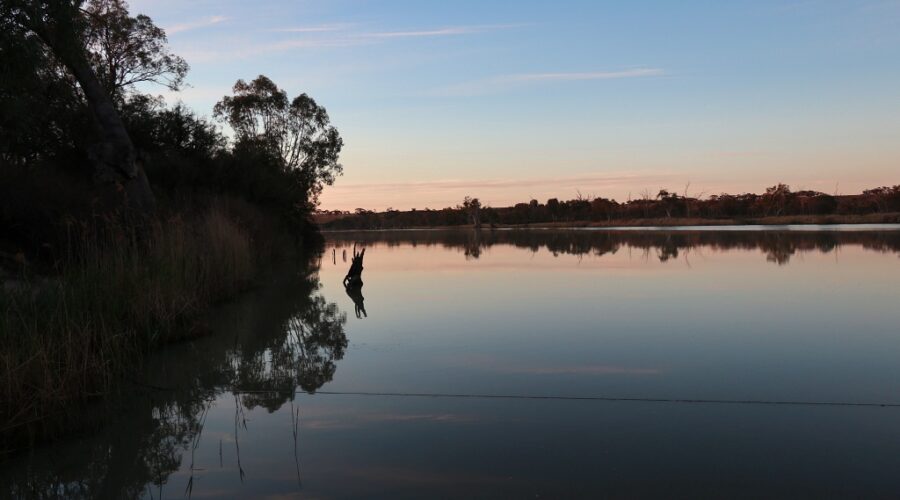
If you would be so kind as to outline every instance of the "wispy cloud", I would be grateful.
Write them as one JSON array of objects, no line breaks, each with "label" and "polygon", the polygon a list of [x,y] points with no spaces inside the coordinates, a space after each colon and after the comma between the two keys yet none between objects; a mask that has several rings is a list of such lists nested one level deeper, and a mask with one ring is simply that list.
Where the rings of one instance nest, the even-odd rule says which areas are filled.
[{"label": "wispy cloud", "polygon": [[369,43],[364,41],[347,38],[333,38],[329,39],[296,39],[255,46],[240,52],[240,55],[249,56],[295,49],[305,49],[326,48],[345,47],[363,45]]},{"label": "wispy cloud", "polygon": [[367,33],[359,35],[360,37],[373,38],[396,38],[419,37],[426,37],[447,36],[460,35],[472,33],[471,29],[465,28],[443,28],[434,30],[412,31],[380,32],[372,33]]},{"label": "wispy cloud", "polygon": [[501,91],[510,88],[527,84],[547,82],[563,82],[601,80],[607,80],[661,76],[667,74],[664,70],[656,68],[635,68],[626,70],[612,71],[531,73],[504,75],[442,87],[431,92],[432,95],[443,96],[469,96],[487,94]]},{"label": "wispy cloud", "polygon": [[211,16],[197,21],[179,24],[168,27],[165,30],[168,35],[180,33],[211,26],[227,21],[229,18],[225,16],[218,15],[216,16]]},{"label": "wispy cloud", "polygon": [[309,50],[337,48],[366,45],[374,43],[370,40],[356,39],[342,37],[338,38],[304,39],[290,39],[276,42],[250,45],[240,49],[227,51],[216,49],[203,49],[186,50],[181,53],[188,60],[194,62],[212,62],[247,58],[294,50]]},{"label": "wispy cloud", "polygon": [[591,175],[542,177],[513,179],[488,179],[415,181],[399,182],[347,184],[342,186],[348,188],[355,187],[369,189],[390,191],[412,189],[440,190],[451,189],[504,188],[522,188],[552,185],[581,185],[587,183],[618,183],[657,178],[657,174],[635,173],[611,173]]},{"label": "wispy cloud", "polygon": [[655,76],[663,75],[664,71],[660,69],[646,68],[635,69],[611,72],[585,72],[563,73],[537,73],[531,74],[511,75],[504,78],[504,81],[513,82],[552,81],[570,81],[593,80],[601,80]]},{"label": "wispy cloud", "polygon": [[279,28],[268,30],[272,32],[289,33],[314,33],[333,32],[347,30],[355,25],[351,23],[337,23],[333,24],[325,24],[313,26],[294,27],[284,28]]},{"label": "wispy cloud", "polygon": [[522,24],[503,24],[501,25],[487,25],[465,26],[448,27],[425,30],[393,31],[365,33],[356,36],[366,38],[379,38],[383,39],[400,38],[435,37],[455,36],[480,33],[526,26]]},{"label": "wispy cloud", "polygon": [[614,172],[568,176],[536,177],[527,178],[461,179],[372,183],[337,183],[323,193],[323,209],[350,209],[361,207],[380,210],[390,206],[398,209],[453,206],[465,196],[476,196],[492,206],[509,206],[532,197],[543,199],[554,196],[563,197],[574,197],[579,192],[620,198],[631,190],[637,193],[638,189],[649,186],[653,188],[680,183],[683,176],[670,173],[644,171],[640,172]]},{"label": "wispy cloud", "polygon": [[[284,33],[298,35],[310,35],[302,38],[298,37],[267,43],[250,44],[241,49],[225,51],[217,48],[208,50],[187,50],[192,59],[206,62],[224,59],[243,58],[299,49],[321,49],[358,46],[384,43],[393,39],[404,39],[426,37],[458,36],[512,28],[527,25],[517,24],[463,26],[424,30],[341,33],[355,26],[351,23],[337,23],[300,27],[279,28],[267,30],[272,33]],[[226,18],[219,16],[200,22],[174,26],[169,30],[183,31],[221,22]]]}]

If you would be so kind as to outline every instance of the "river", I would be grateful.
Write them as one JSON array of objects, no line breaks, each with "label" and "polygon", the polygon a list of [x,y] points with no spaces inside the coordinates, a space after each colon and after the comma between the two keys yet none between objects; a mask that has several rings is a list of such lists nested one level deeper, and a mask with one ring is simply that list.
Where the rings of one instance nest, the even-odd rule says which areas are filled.
[{"label": "river", "polygon": [[[900,489],[900,226],[850,228],[690,228],[639,230],[372,231],[328,234],[324,253],[305,270],[281,274],[273,283],[215,311],[207,320],[213,335],[161,349],[121,395],[105,404],[97,431],[37,449],[0,468],[0,496],[120,498],[255,498],[610,497],[753,497],[894,496]],[[362,290],[348,291],[341,286],[354,247],[366,249]]]}]

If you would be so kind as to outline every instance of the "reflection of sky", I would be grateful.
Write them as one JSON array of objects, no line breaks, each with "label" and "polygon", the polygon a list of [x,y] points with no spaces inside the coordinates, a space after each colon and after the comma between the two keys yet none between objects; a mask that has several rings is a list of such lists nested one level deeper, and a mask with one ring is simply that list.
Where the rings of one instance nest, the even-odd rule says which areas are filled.
[{"label": "reflection of sky", "polygon": [[[302,486],[298,486],[290,418],[286,410],[270,414],[261,409],[248,412],[248,430],[239,430],[240,460],[246,476],[241,483],[234,444],[225,442],[221,459],[215,433],[208,434],[196,452],[195,496],[199,498],[230,496],[289,498],[298,493],[314,498],[353,497],[365,498],[482,497],[632,497],[640,495],[705,497],[713,490],[717,496],[785,497],[870,496],[895,491],[900,484],[895,473],[899,448],[896,411],[879,409],[685,405],[633,403],[404,399],[302,394],[295,401],[302,414],[297,448]],[[207,422],[204,432],[233,429],[233,399],[223,396]],[[186,464],[165,486],[170,496],[180,493],[188,478]]]},{"label": "reflection of sky", "polygon": [[[477,259],[467,259],[461,250],[436,246],[386,246],[376,243],[367,245],[363,291],[369,318],[348,320],[349,349],[325,391],[435,392],[485,394],[874,401],[895,401],[900,391],[900,369],[894,361],[900,342],[896,335],[899,268],[896,255],[846,245],[831,253],[797,252],[787,265],[772,264],[760,250],[718,250],[696,247],[663,264],[656,255],[624,247],[614,254],[578,256],[492,245]],[[900,446],[897,409],[867,408],[688,404],[369,396],[318,393],[297,395],[300,423],[297,445],[302,486],[298,487],[289,403],[272,414],[260,407],[246,411],[248,428],[237,432],[245,480],[240,482],[234,437],[234,398],[221,395],[210,413],[195,461],[202,466],[194,496],[243,494],[284,499],[298,492],[311,497],[489,497],[709,496],[871,496],[897,490]],[[336,266],[327,251],[320,274],[323,295],[347,311],[354,305],[339,284],[347,268],[338,249]],[[168,481],[176,490],[188,480],[186,464]]]},{"label": "reflection of sky", "polygon": [[[477,259],[466,258],[462,248],[375,244],[367,244],[363,291],[369,318],[348,317],[346,331],[350,344],[333,377],[315,396],[299,392],[292,403],[278,396],[271,406],[246,407],[237,419],[235,398],[227,389],[212,401],[195,451],[182,452],[178,471],[166,479],[162,497],[182,496],[194,466],[193,497],[289,498],[299,493],[312,498],[549,497],[889,497],[900,489],[900,408],[737,404],[719,404],[338,394],[351,391],[541,396],[874,402],[900,402],[898,278],[898,255],[845,244],[829,252],[797,251],[785,265],[770,262],[761,250],[716,250],[698,245],[667,262],[626,245],[612,254],[575,256],[494,244]],[[159,356],[168,371],[195,359],[202,378],[205,344],[248,345],[272,336],[259,330],[279,323],[253,321],[258,315],[277,318],[283,304],[265,293],[262,300],[235,303],[238,321],[220,318],[235,329],[171,348]],[[331,264],[329,242],[320,273],[323,297],[349,312],[354,305],[340,285],[349,263]],[[126,433],[98,439],[129,459],[116,461],[113,474],[125,478],[134,469],[132,444],[157,438]],[[83,470],[84,448],[75,441],[39,451],[51,455],[49,471]],[[125,414],[113,428],[146,422],[146,415]],[[145,498],[160,498],[158,487],[143,491]],[[300,415],[296,441],[293,415]]]},{"label": "reflection of sky", "polygon": [[[898,321],[896,281],[900,276],[895,253],[876,253],[849,244],[829,253],[798,251],[787,265],[775,265],[759,250],[726,251],[700,247],[680,251],[678,258],[662,263],[656,251],[625,247],[604,256],[553,254],[543,248],[537,252],[498,244],[485,249],[478,259],[466,259],[461,250],[434,246],[373,246],[367,248],[363,291],[369,318],[347,322],[351,346],[329,390],[451,392],[679,397],[874,400],[892,399],[900,387],[888,381],[900,379],[900,370],[891,356],[900,346],[893,327]],[[347,310],[353,304],[338,286],[346,270],[339,248],[337,266],[324,257],[321,275],[324,295]],[[824,383],[839,372],[841,383]]]}]

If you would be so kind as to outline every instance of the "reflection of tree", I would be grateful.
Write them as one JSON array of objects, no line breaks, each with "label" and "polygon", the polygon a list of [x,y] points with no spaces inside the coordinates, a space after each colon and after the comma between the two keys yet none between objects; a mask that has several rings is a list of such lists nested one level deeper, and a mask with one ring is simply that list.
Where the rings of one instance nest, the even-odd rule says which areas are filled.
[{"label": "reflection of tree", "polygon": [[338,310],[336,304],[328,303],[321,295],[310,297],[301,310],[285,321],[281,329],[282,334],[251,350],[237,352],[233,364],[237,369],[234,385],[241,393],[242,403],[250,408],[259,405],[273,411],[292,398],[296,387],[311,393],[332,379],[336,368],[335,361],[342,359],[348,343],[343,327],[346,322],[346,315]]},{"label": "reflection of tree", "polygon": [[[768,241],[767,244],[762,248],[766,253],[766,257],[767,261],[782,265],[788,264],[795,251],[795,246],[788,239],[782,238],[778,238]],[[831,251],[832,247],[821,250],[825,252]]]},{"label": "reflection of tree", "polygon": [[[205,400],[183,401],[153,401],[142,397],[137,403],[129,402],[128,407],[106,406],[101,410],[106,414],[126,414],[127,418],[119,418],[92,441],[70,443],[66,446],[77,448],[78,456],[50,451],[54,455],[52,467],[7,470],[8,477],[0,476],[0,498],[136,498],[148,488],[161,489],[171,474],[180,468],[183,454],[201,428],[200,419],[207,405]],[[31,464],[19,463],[20,468]]]},{"label": "reflection of tree", "polygon": [[285,353],[285,361],[290,365],[296,367],[296,383],[304,390],[311,393],[332,379],[336,368],[334,362],[343,358],[348,342],[343,327],[346,322],[346,315],[340,312],[334,303],[326,303],[323,297],[315,296],[311,302],[311,307],[306,308],[300,315],[292,318],[289,322]]},{"label": "reflection of tree", "polygon": [[274,412],[292,397],[298,385],[304,391],[313,392],[332,379],[336,368],[335,362],[341,359],[347,346],[347,339],[344,330],[347,316],[318,293],[319,282],[312,274],[305,278],[301,292],[302,296],[287,299],[272,297],[262,305],[248,335],[239,339],[239,347],[228,354],[228,364],[222,371],[229,373],[231,385],[241,393],[241,402],[249,408],[260,406]]},{"label": "reflection of tree", "polygon": [[481,235],[482,231],[478,228],[473,231],[467,231],[466,234],[469,237],[464,247],[464,255],[467,260],[472,259],[477,260],[481,255],[483,246],[485,246],[482,242]]},{"label": "reflection of tree", "polygon": [[362,294],[362,286],[358,287],[345,287],[345,291],[354,303],[356,317],[359,318],[367,317],[367,313],[365,309],[364,301],[364,297]]},{"label": "reflection of tree", "polygon": [[666,245],[658,248],[658,257],[660,262],[666,262],[670,260],[674,260],[678,258],[679,252],[679,247],[672,245]]},{"label": "reflection of tree", "polygon": [[376,242],[390,246],[405,244],[416,245],[434,245],[457,249],[468,259],[479,257],[484,250],[496,245],[509,245],[537,252],[543,249],[555,255],[602,255],[616,252],[623,247],[646,251],[655,250],[661,262],[670,262],[686,251],[702,247],[717,250],[759,250],[772,262],[785,265],[794,254],[805,252],[827,253],[845,245],[854,245],[876,251],[900,253],[900,231],[797,231],[775,230],[753,231],[710,231],[670,230],[648,231],[596,230],[515,230],[477,231],[455,229],[438,231],[397,231],[352,233],[347,235],[335,233],[329,237],[337,247],[348,246],[352,243],[372,244]]},{"label": "reflection of tree", "polygon": [[216,316],[221,329],[213,325],[214,335],[174,347],[147,362],[147,378],[137,387],[126,387],[121,398],[109,398],[107,405],[96,410],[103,424],[100,431],[89,439],[44,448],[0,471],[0,498],[135,498],[150,490],[184,492],[184,484],[177,486],[167,484],[169,476],[180,468],[202,428],[202,416],[212,400],[225,391],[233,389],[260,391],[251,393],[236,392],[236,411],[259,406],[274,411],[293,399],[296,387],[311,393],[331,380],[348,344],[344,328],[347,316],[317,292],[320,285],[314,270],[307,270],[299,276],[247,297]]}]

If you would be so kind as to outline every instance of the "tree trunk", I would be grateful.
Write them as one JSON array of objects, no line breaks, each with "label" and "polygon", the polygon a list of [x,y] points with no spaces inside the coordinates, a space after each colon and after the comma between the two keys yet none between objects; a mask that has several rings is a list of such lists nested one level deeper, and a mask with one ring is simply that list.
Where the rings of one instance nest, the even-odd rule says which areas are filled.
[{"label": "tree trunk", "polygon": [[74,20],[64,20],[56,19],[52,22],[45,22],[35,11],[26,10],[30,15],[27,21],[27,28],[34,32],[49,47],[53,53],[69,70],[76,79],[85,95],[90,110],[100,133],[101,142],[89,151],[95,170],[95,181],[122,185],[128,207],[146,215],[152,214],[156,207],[156,202],[145,173],[137,158],[135,149],[122,120],[115,108],[111,96],[106,92],[88,61],[83,44],[73,26]]},{"label": "tree trunk", "polygon": [[91,67],[83,57],[75,57],[68,61],[63,61],[79,82],[84,92],[101,134],[101,142],[90,151],[90,157],[94,163],[96,180],[105,183],[120,183],[124,189],[127,198],[126,202],[129,207],[145,214],[152,214],[155,210],[155,199],[144,171],[137,158],[136,151],[124,125],[113,104],[112,100],[103,88]]}]

